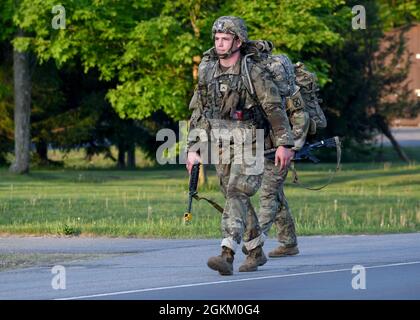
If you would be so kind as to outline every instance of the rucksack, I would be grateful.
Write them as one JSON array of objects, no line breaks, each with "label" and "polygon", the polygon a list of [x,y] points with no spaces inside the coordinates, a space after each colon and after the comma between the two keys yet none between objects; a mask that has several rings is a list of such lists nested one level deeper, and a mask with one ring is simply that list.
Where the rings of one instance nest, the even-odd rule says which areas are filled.
[{"label": "rucksack", "polygon": [[295,64],[295,78],[297,86],[299,86],[301,95],[304,101],[305,105],[305,109],[308,113],[310,118],[315,122],[317,128],[325,128],[327,125],[327,121],[324,113],[320,106],[322,100],[318,98],[318,93],[319,89],[318,84],[318,80],[316,74],[309,72],[305,67],[303,63],[299,62]]},{"label": "rucksack", "polygon": [[[252,58],[253,62],[260,66],[270,74],[281,95],[287,98],[287,108],[298,108],[303,107],[308,114],[310,118],[315,124],[315,128],[312,127],[311,134],[315,134],[316,128],[325,128],[327,124],[326,118],[319,104],[321,101],[317,96],[318,89],[317,78],[315,74],[308,71],[305,67],[303,63],[299,62],[294,65],[286,55],[282,54],[272,54],[273,47],[272,43],[268,41],[259,40],[257,41],[251,41],[247,43],[245,56],[244,63],[249,59],[248,57]],[[248,84],[248,86],[252,89],[252,84]]]}]

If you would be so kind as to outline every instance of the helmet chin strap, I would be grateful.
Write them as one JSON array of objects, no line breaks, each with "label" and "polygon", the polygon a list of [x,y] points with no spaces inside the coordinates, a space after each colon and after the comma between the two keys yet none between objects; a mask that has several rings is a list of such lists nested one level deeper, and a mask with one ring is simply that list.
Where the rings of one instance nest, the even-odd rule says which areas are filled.
[{"label": "helmet chin strap", "polygon": [[232,50],[234,42],[233,40],[230,48],[226,53],[221,54],[217,54],[220,60],[221,59],[226,59],[230,58],[233,54],[240,50],[240,47],[235,49],[236,50]]}]

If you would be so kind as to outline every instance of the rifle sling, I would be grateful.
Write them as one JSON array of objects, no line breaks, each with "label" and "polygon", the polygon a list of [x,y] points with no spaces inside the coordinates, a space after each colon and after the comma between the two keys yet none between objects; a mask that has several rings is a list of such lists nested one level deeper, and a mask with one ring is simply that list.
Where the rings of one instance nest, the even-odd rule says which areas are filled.
[{"label": "rifle sling", "polygon": [[197,192],[196,194],[193,195],[193,198],[197,200],[197,201],[204,200],[211,204],[213,207],[221,213],[223,213],[224,209],[214,201],[210,199],[203,197],[198,196]]},{"label": "rifle sling", "polygon": [[341,160],[341,146],[339,138],[337,137],[338,136],[334,137],[336,144],[337,164],[334,172],[332,172],[328,180],[324,185],[317,187],[309,187],[300,183],[298,177],[296,170],[294,166],[294,162],[292,162],[290,167],[292,171],[293,183],[294,183],[308,190],[318,191],[324,188],[331,183],[332,180],[335,175],[339,169]]},{"label": "rifle sling", "polygon": [[[294,183],[308,190],[318,191],[324,188],[331,183],[332,180],[335,175],[339,169],[341,161],[341,146],[340,141],[338,137],[334,137],[334,138],[336,142],[336,148],[337,162],[335,170],[330,176],[327,182],[323,185],[319,187],[309,187],[300,183],[298,177],[296,170],[294,166],[294,162],[292,162],[290,167],[292,171],[293,179],[293,183]],[[192,197],[198,201],[203,200],[207,201],[212,206],[221,213],[223,213],[224,209],[213,200],[204,197],[200,197],[196,192]]]}]

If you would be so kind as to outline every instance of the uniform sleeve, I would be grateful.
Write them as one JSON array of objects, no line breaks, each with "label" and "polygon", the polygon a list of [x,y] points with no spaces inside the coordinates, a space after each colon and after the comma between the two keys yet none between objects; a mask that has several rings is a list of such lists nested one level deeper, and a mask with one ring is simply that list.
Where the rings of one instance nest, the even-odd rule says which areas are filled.
[{"label": "uniform sleeve", "polygon": [[291,123],[293,136],[294,140],[294,145],[293,149],[297,151],[301,149],[305,143],[308,132],[310,122],[309,121],[309,114],[302,109],[291,113],[289,118]]},{"label": "uniform sleeve", "polygon": [[256,95],[267,118],[271,125],[272,130],[274,147],[283,146],[290,147],[294,147],[293,135],[290,126],[286,111],[282,103],[282,99],[279,91],[269,74],[259,67],[255,65],[253,65],[250,75],[252,80],[254,90]]},{"label": "uniform sleeve", "polygon": [[293,149],[297,151],[301,149],[305,143],[309,128],[310,124],[310,118],[308,112],[305,111],[304,105],[305,103],[299,91],[292,96],[287,98],[286,110],[289,117],[293,135],[294,141],[294,145]]},{"label": "uniform sleeve", "polygon": [[197,129],[204,129],[208,133],[209,128],[209,124],[207,120],[204,115],[204,105],[206,102],[205,97],[205,93],[206,87],[204,79],[205,75],[206,64],[207,60],[203,59],[199,66],[198,79],[198,83],[194,91],[194,93],[189,104],[189,110],[192,112],[189,123],[189,127],[187,143],[187,150],[189,150],[195,143],[199,142],[196,134],[190,134],[192,130]]},{"label": "uniform sleeve", "polygon": [[190,132],[195,129],[203,127],[202,126],[203,112],[203,108],[200,97],[198,88],[196,88],[190,102],[189,106],[189,110],[193,111],[192,112],[189,122],[189,126],[187,144],[187,150],[189,150],[197,141],[197,139],[193,138],[193,135],[190,135]]}]

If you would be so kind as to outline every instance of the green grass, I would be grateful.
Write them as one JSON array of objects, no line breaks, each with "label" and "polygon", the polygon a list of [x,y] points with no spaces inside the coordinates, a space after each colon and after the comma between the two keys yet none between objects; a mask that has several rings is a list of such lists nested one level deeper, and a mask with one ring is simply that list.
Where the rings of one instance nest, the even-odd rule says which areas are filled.
[{"label": "green grass", "polygon": [[[188,226],[184,226],[182,220],[186,207],[188,178],[184,167],[154,168],[134,171],[94,170],[35,170],[26,176],[14,176],[4,168],[0,170],[0,234],[98,235],[132,237],[199,238],[221,237],[220,214],[205,202],[193,201],[193,222]],[[344,164],[342,170],[328,187],[320,191],[309,191],[288,183],[286,187],[286,194],[295,219],[298,235],[410,232],[420,231],[420,165],[406,165],[391,163],[371,164]],[[319,185],[326,181],[333,164],[315,165],[302,165],[298,166],[300,181],[312,185]],[[200,191],[201,195],[213,198],[220,204],[224,203],[214,172],[209,172],[209,185]],[[258,208],[258,196],[253,198],[254,205]]]}]

